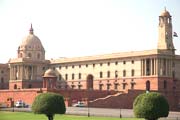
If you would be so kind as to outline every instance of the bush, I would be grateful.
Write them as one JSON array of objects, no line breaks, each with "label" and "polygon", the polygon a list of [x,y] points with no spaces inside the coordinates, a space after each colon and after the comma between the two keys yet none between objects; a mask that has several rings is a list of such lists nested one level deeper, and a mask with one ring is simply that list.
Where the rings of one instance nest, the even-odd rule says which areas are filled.
[{"label": "bush", "polygon": [[167,101],[164,96],[163,96],[159,93],[153,92],[149,92],[151,93],[145,93],[141,94],[135,98],[137,99],[134,100],[133,107],[134,115],[139,118],[144,118],[150,120],[155,120],[161,117],[167,117],[169,113],[169,105]]},{"label": "bush", "polygon": [[60,94],[50,93],[43,93],[39,95],[35,98],[35,99],[32,105],[32,111],[36,114],[45,114],[48,118],[49,120],[53,120],[54,115],[57,114],[64,114],[66,110],[65,106],[64,99]]}]

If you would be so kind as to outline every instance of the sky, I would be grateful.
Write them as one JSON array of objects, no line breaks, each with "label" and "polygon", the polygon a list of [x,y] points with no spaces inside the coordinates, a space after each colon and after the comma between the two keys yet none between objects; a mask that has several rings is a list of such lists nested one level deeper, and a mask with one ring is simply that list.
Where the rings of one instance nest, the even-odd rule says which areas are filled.
[{"label": "sky", "polygon": [[0,63],[7,63],[10,58],[17,58],[17,50],[23,39],[25,37],[29,34],[29,29],[32,22],[35,35],[39,37],[46,51],[46,59],[56,59],[62,57],[76,57],[87,56],[120,52],[148,50],[157,48],[158,36],[158,24],[159,16],[166,6],[172,17],[173,29],[179,36],[179,37],[173,39],[174,45],[176,49],[176,54],[180,54],[180,4],[180,0],[0,0],[0,39],[1,43],[0,48]]}]

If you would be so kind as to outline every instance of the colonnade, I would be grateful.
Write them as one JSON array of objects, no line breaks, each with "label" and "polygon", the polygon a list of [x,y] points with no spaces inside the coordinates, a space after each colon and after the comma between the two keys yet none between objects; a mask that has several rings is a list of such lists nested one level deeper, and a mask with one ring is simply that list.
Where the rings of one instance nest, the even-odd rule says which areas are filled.
[{"label": "colonnade", "polygon": [[37,78],[35,78],[37,71],[37,67],[32,65],[10,65],[10,80],[33,80]]},{"label": "colonnade", "polygon": [[152,75],[157,76],[157,75],[160,76],[158,75],[162,76],[171,77],[172,75],[173,65],[174,63],[172,62],[174,62],[172,58],[143,58],[145,59],[141,59],[141,76],[154,76]]}]

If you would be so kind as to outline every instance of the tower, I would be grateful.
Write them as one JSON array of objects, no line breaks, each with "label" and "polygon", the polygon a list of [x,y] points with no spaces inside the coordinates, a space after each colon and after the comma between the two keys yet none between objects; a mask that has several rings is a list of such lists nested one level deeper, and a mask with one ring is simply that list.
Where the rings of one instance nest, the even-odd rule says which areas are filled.
[{"label": "tower", "polygon": [[172,34],[172,22],[170,13],[166,10],[166,7],[159,17],[159,27],[158,25],[159,29],[159,34],[158,45],[158,49],[165,50],[172,50],[174,51],[173,39]]},{"label": "tower", "polygon": [[17,58],[9,60],[10,76],[9,88],[12,89],[17,89],[36,88],[41,88],[42,86],[42,75],[45,71],[46,66],[49,64],[49,61],[45,60],[45,51],[43,46],[39,38],[35,35],[31,23],[30,31],[29,29],[29,34],[25,37],[19,47],[18,46]]}]

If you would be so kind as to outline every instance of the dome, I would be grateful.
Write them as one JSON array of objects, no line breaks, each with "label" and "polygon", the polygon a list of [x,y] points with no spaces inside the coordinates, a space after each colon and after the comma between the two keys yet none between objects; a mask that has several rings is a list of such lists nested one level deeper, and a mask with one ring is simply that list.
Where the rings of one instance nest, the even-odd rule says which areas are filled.
[{"label": "dome", "polygon": [[28,35],[24,38],[22,42],[18,48],[18,58],[30,58],[28,59],[36,60],[40,61],[45,59],[45,51],[43,46],[39,38],[35,35],[34,36],[32,25],[31,23],[31,27],[29,31],[29,35]]},{"label": "dome", "polygon": [[49,70],[45,70],[47,71],[45,72],[43,77],[57,77],[55,72],[51,69],[47,69]]},{"label": "dome", "polygon": [[162,12],[160,16],[168,17],[172,16],[170,14],[166,9],[166,7],[163,12]]},{"label": "dome", "polygon": [[31,49],[36,50],[43,50],[44,49],[40,40],[37,36],[34,35],[32,25],[31,26],[31,27],[29,31],[30,31],[28,36],[25,37],[22,42],[19,49],[22,50],[33,50]]}]

